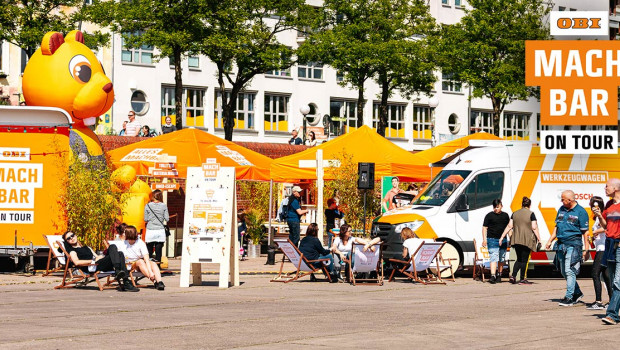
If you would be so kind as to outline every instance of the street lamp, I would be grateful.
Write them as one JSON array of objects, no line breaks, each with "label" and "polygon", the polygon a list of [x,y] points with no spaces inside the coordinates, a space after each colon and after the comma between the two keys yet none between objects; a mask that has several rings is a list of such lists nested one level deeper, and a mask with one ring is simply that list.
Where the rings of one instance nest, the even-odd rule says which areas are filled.
[{"label": "street lamp", "polygon": [[307,114],[309,114],[310,110],[310,109],[309,105],[302,105],[304,106],[300,107],[300,112],[303,116],[303,144],[305,144],[306,138],[307,119],[306,118]]},{"label": "street lamp", "polygon": [[439,103],[439,99],[437,96],[433,96],[429,99],[428,103],[431,110],[431,125],[432,129],[431,130],[432,134],[431,139],[431,145],[433,148],[436,144],[436,123],[435,110]]}]

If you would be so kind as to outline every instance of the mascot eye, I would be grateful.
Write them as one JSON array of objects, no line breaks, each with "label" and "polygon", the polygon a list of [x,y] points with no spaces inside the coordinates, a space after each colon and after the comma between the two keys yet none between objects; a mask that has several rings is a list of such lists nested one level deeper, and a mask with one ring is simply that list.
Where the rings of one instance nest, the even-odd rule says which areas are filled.
[{"label": "mascot eye", "polygon": [[86,57],[82,55],[77,55],[71,59],[69,65],[69,69],[72,76],[77,82],[82,83],[86,83],[90,81],[91,75],[91,67],[90,63]]}]

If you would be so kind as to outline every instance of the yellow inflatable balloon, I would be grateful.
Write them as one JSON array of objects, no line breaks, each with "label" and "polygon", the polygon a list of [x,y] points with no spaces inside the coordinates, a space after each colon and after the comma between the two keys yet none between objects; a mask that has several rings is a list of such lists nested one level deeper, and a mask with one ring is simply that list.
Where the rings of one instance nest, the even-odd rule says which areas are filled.
[{"label": "yellow inflatable balloon", "polygon": [[131,186],[129,190],[130,193],[142,193],[147,194],[149,197],[151,193],[151,189],[148,185],[148,184],[143,181],[138,179]]},{"label": "yellow inflatable balloon", "polygon": [[150,201],[150,196],[145,193],[127,193],[123,195],[122,204],[123,222],[129,225],[135,226],[137,228],[138,232],[142,231],[144,235],[145,231],[144,211],[145,205]]},{"label": "yellow inflatable balloon", "polygon": [[112,174],[111,177],[112,182],[120,189],[123,190],[129,189],[136,180],[136,169],[129,165],[123,165],[115,170]]},{"label": "yellow inflatable balloon", "polygon": [[103,157],[103,151],[97,137],[87,126],[94,125],[96,118],[111,108],[114,100],[114,93],[113,86],[110,80],[105,74],[102,66],[94,54],[84,43],[84,37],[82,32],[76,30],[69,33],[65,37],[59,32],[48,32],[44,37],[40,47],[29,60],[23,73],[22,88],[26,104],[30,106],[42,106],[57,107],[65,110],[72,118],[74,122],[72,132],[70,136],[71,145],[78,148],[80,152],[92,157]]}]

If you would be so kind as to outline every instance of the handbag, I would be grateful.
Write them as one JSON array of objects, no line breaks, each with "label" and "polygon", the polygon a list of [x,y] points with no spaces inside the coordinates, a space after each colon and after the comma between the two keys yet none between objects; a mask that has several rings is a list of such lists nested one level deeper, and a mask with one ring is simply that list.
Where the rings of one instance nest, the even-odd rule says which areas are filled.
[{"label": "handbag", "polygon": [[161,221],[147,203],[147,206],[149,209],[160,223],[163,225],[166,237],[169,237],[171,233],[168,225],[163,223],[162,220]]}]

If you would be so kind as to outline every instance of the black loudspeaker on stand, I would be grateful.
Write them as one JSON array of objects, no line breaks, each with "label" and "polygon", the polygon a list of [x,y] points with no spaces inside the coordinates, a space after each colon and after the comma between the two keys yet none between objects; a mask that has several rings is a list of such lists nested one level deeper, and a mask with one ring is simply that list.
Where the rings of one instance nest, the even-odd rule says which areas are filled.
[{"label": "black loudspeaker on stand", "polygon": [[364,205],[363,228],[364,234],[366,233],[365,228],[366,230],[366,190],[370,190],[374,189],[374,179],[375,163],[358,163],[358,189],[364,190],[364,196],[363,207]]},{"label": "black loudspeaker on stand", "polygon": [[374,189],[374,183],[375,163],[358,163],[358,189]]}]

